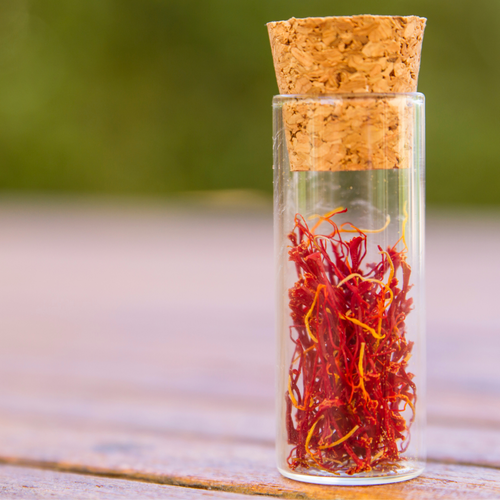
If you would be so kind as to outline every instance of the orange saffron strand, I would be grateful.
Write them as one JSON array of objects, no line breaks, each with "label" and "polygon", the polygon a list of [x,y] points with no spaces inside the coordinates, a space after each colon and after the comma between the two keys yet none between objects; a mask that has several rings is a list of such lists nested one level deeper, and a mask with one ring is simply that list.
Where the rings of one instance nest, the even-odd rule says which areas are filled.
[{"label": "orange saffron strand", "polygon": [[318,342],[317,338],[313,335],[310,328],[309,323],[310,318],[314,310],[321,289],[325,288],[325,285],[320,285],[317,289],[312,305],[305,317],[304,320],[307,331],[311,339],[316,343]]}]

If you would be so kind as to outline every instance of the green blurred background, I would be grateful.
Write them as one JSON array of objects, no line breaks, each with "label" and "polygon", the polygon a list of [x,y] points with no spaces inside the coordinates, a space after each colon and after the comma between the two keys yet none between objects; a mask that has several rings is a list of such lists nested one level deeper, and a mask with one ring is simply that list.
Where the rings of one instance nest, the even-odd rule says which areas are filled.
[{"label": "green blurred background", "polygon": [[4,192],[66,192],[159,195],[198,190],[252,189],[271,193],[271,98],[277,92],[265,22],[293,17],[362,14],[420,15],[428,18],[419,88],[427,96],[427,192],[430,205],[500,205],[500,175],[498,146],[500,131],[500,94],[497,89],[500,73],[500,0],[377,0],[251,0],[2,0],[0,7],[0,190]]}]

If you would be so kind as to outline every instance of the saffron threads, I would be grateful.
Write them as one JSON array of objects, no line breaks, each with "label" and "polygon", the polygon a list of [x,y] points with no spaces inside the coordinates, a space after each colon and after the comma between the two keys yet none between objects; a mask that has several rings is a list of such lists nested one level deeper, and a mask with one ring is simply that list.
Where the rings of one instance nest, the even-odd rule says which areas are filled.
[{"label": "saffron threads", "polygon": [[[287,463],[292,470],[318,469],[336,474],[344,472],[350,475],[371,470],[386,470],[399,460],[409,444],[409,429],[415,417],[416,389],[412,374],[406,370],[413,346],[406,338],[405,320],[412,307],[412,299],[408,298],[411,270],[406,261],[407,248],[404,236],[393,246],[384,250],[379,246],[380,260],[375,263],[364,263],[367,253],[367,240],[373,232],[383,231],[391,221],[378,231],[359,229],[349,223],[338,225],[333,220],[335,215],[348,211],[340,208],[319,217],[319,221],[310,229],[301,214],[295,215],[295,228],[290,234],[289,260],[296,264],[298,279],[289,292],[289,305],[293,324],[290,328],[290,335],[295,347],[289,371],[288,388],[286,395],[286,423],[288,442],[292,447]],[[331,226],[331,233],[317,236],[315,232],[323,221]],[[412,416],[406,420],[402,415],[409,407]],[[404,248],[400,252],[395,248],[401,243]]]}]

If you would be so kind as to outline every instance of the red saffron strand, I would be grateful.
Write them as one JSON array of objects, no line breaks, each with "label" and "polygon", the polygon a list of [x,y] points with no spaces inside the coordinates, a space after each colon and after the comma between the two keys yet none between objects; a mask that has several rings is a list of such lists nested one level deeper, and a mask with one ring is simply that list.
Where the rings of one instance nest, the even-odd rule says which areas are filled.
[{"label": "red saffron strand", "polygon": [[[359,229],[349,223],[339,226],[331,219],[345,210],[335,210],[319,218],[321,222],[329,223],[333,231],[328,235],[315,235],[319,222],[311,230],[300,213],[295,216],[295,228],[290,234],[289,260],[295,263],[298,279],[289,292],[290,313],[293,323],[289,333],[295,347],[289,372],[288,389],[285,395],[288,443],[293,446],[287,460],[291,470],[316,468],[336,474],[343,472],[352,474],[391,467],[408,447],[410,427],[415,417],[416,389],[412,373],[405,371],[414,345],[406,339],[405,319],[412,308],[412,299],[406,297],[410,289],[411,268],[406,262],[406,248],[398,253],[396,246],[404,237],[385,251],[379,247],[381,257],[378,263],[363,265],[367,252],[368,230]],[[413,414],[406,420],[401,414],[409,407]],[[348,242],[342,238],[342,233],[355,233]]]}]

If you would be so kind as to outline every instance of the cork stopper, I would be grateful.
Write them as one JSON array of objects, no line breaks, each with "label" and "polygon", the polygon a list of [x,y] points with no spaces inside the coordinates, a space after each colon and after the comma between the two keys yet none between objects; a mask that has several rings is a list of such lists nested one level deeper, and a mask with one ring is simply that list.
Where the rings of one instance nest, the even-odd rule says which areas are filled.
[{"label": "cork stopper", "polygon": [[361,15],[350,17],[338,17],[291,19],[287,21],[273,22],[267,24],[279,90],[280,94],[319,94],[365,92],[387,93],[392,92],[416,92],[423,35],[426,19],[413,16],[402,17]]},{"label": "cork stopper", "polygon": [[[301,94],[301,98],[288,101],[282,106],[291,170],[353,170],[407,168],[409,155],[411,111],[401,106],[401,100],[380,96],[365,100],[348,99],[347,94],[383,94],[416,92],[425,19],[413,16],[403,17],[362,15],[350,17],[337,17],[292,19],[267,24],[278,85],[280,94]],[[329,101],[316,99],[304,100],[304,95],[313,96],[343,94],[346,98]]]}]

